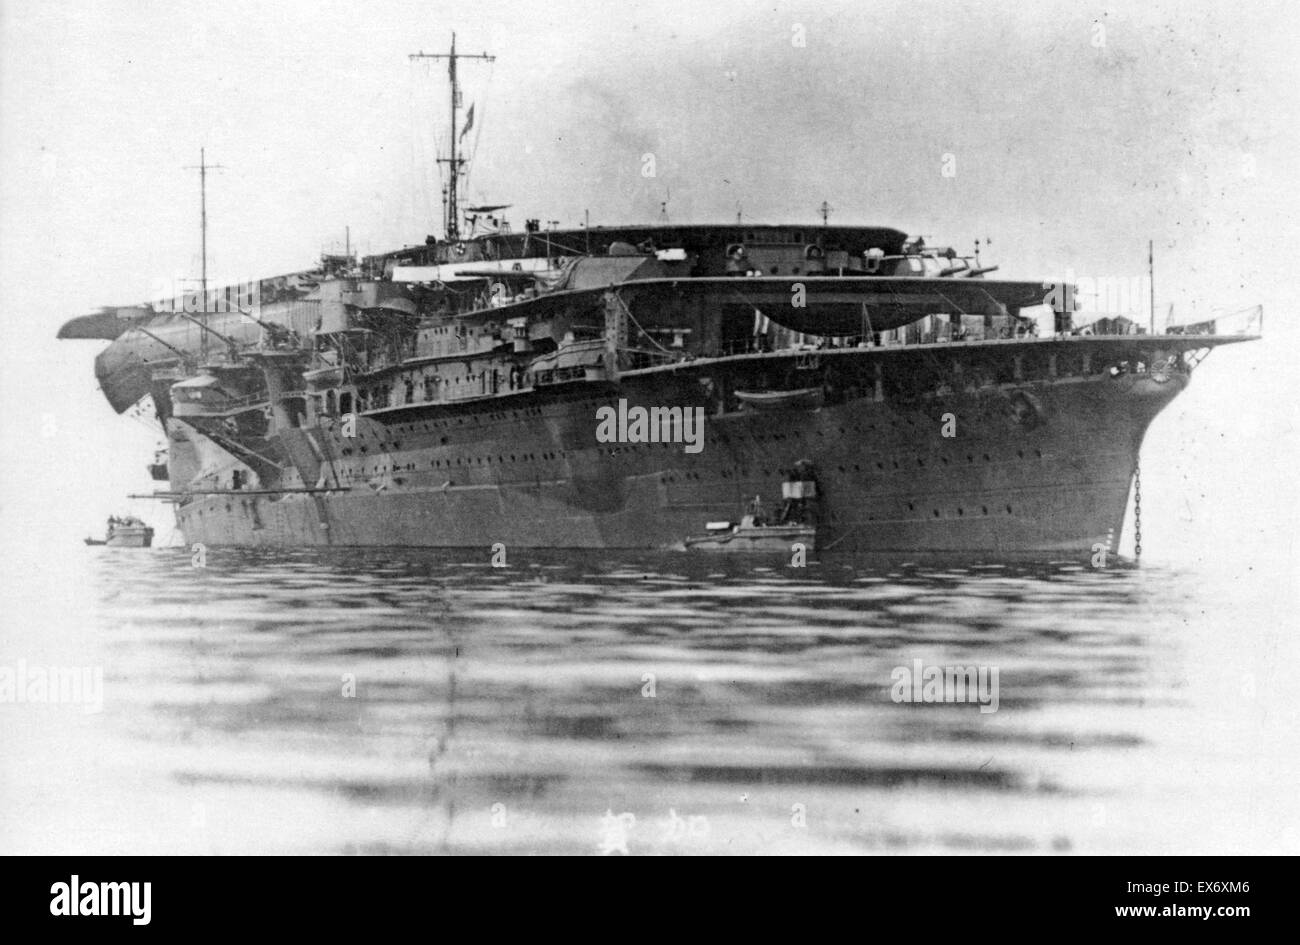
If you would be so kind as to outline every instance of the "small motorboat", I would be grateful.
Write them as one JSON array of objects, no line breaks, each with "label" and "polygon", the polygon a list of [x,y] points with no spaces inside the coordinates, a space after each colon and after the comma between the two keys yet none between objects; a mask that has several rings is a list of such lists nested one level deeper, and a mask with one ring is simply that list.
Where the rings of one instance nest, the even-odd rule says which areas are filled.
[{"label": "small motorboat", "polygon": [[811,461],[801,459],[788,474],[782,485],[783,503],[773,522],[763,515],[761,497],[755,496],[738,525],[726,520],[706,523],[706,534],[685,538],[684,543],[687,550],[758,553],[774,552],[790,553],[794,545],[801,544],[807,552],[815,551],[820,497],[817,478]]},{"label": "small motorboat", "polygon": [[155,530],[139,519],[131,516],[121,517],[109,517],[106,536],[104,540],[89,538],[83,539],[87,546],[100,546],[134,548],[150,548]]},{"label": "small motorboat", "polygon": [[707,524],[708,534],[689,537],[684,542],[687,550],[752,553],[790,553],[793,545],[802,544],[807,551],[815,551],[816,527],[799,524],[769,524],[753,514],[745,514],[740,523],[734,525],[730,522],[716,522]]}]

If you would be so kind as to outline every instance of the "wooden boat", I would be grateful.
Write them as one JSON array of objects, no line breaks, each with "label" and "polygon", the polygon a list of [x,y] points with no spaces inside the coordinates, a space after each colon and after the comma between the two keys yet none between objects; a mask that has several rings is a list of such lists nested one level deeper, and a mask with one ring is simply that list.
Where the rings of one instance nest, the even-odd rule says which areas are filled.
[{"label": "wooden boat", "polygon": [[756,409],[812,408],[821,406],[824,399],[824,390],[820,387],[781,391],[748,391],[736,390],[735,395],[743,404]]},{"label": "wooden boat", "polygon": [[136,517],[110,517],[105,540],[100,540],[85,537],[84,541],[87,546],[100,546],[134,548],[147,548],[151,546],[154,530]]}]

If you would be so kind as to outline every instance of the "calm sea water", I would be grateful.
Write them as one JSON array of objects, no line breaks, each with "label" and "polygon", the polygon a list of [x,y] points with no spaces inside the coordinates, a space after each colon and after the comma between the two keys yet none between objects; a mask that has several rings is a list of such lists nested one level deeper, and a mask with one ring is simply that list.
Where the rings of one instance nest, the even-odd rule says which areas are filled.
[{"label": "calm sea water", "polygon": [[[87,547],[12,569],[5,584],[6,639],[0,665],[102,667],[103,706],[3,703],[0,845],[4,852],[415,854],[432,853],[1059,853],[1295,851],[1295,709],[1277,694],[1295,690],[1279,647],[1291,638],[1289,607],[1266,576],[1217,580],[1205,570],[1131,566],[819,563],[798,570],[777,560],[517,553],[500,569],[482,555],[411,552],[258,553],[212,550],[201,569],[182,548],[131,551]],[[999,707],[894,702],[891,673],[914,662],[998,668]]]}]

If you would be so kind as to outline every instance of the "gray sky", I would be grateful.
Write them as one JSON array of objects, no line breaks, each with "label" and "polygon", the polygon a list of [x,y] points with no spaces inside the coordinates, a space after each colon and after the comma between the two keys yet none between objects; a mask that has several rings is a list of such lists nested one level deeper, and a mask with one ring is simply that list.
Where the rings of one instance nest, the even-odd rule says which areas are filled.
[{"label": "gray sky", "polygon": [[[663,199],[674,222],[779,221],[812,222],[823,199],[833,206],[832,222],[892,225],[967,250],[976,238],[993,240],[986,256],[1011,277],[1141,276],[1147,238],[1156,239],[1159,305],[1269,305],[1271,330],[1290,332],[1281,273],[1295,252],[1299,139],[1295,13],[1285,2],[1205,3],[668,2],[374,3],[49,3],[9,0],[0,9],[0,262],[6,285],[0,329],[10,359],[0,371],[4,402],[41,407],[2,411],[4,441],[49,451],[49,467],[8,466],[0,483],[0,513],[34,516],[33,489],[63,496],[59,514],[99,522],[125,491],[149,489],[141,468],[157,436],[112,414],[95,389],[90,364],[97,344],[52,342],[57,325],[72,315],[148,297],[160,280],[198,274],[198,187],[193,165],[200,146],[227,169],[209,180],[210,268],[214,279],[248,278],[305,267],[348,226],[364,250],[377,251],[415,242],[440,228],[433,138],[445,136],[445,72],[407,60],[411,51],[444,51],[455,28],[463,50],[496,53],[494,66],[465,65],[465,101],[476,103],[477,156],[468,197],[515,204],[509,218],[601,223],[655,221]],[[645,153],[655,154],[656,177],[640,176]],[[55,416],[57,433],[40,436],[43,415]],[[941,174],[946,154],[955,160],[955,177]]]}]

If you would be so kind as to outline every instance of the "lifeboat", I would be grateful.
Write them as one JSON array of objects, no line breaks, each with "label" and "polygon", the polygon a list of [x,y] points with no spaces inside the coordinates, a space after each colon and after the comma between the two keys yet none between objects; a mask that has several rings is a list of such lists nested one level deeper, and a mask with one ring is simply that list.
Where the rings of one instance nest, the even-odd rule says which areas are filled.
[{"label": "lifeboat", "polygon": [[751,408],[762,410],[800,408],[816,408],[822,405],[824,398],[824,390],[820,387],[781,391],[735,391],[735,395],[740,402]]}]

